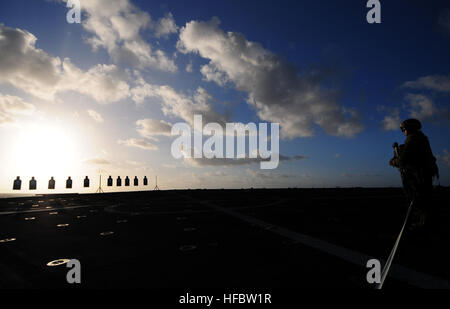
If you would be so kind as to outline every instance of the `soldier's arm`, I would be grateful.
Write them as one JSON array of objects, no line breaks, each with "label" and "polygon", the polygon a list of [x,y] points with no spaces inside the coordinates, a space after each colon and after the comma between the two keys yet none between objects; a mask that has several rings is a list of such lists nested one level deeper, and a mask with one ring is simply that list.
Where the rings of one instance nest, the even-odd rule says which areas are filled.
[{"label": "soldier's arm", "polygon": [[397,167],[399,167],[398,159],[397,157],[393,157],[389,162],[389,165],[395,167],[399,168]]},{"label": "soldier's arm", "polygon": [[410,142],[405,142],[405,144],[404,145],[400,145],[399,150],[399,154],[398,163],[399,167],[403,167],[407,166],[410,162],[411,161],[410,158],[412,157],[413,153],[413,147],[414,145]]}]

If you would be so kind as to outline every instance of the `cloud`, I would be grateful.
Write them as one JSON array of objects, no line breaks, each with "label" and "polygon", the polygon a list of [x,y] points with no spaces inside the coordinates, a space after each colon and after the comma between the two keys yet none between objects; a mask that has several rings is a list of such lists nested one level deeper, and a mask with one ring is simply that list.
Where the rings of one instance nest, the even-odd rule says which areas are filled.
[{"label": "cloud", "polygon": [[155,36],[166,36],[177,30],[171,14],[161,19],[155,26],[150,15],[131,4],[129,0],[92,0],[83,2],[82,9],[86,13],[86,17],[83,22],[83,28],[93,36],[87,37],[87,42],[96,50],[100,48],[104,48],[116,63],[126,63],[142,69],[153,68],[159,69],[164,71],[175,72],[177,68],[173,60],[169,59],[163,51],[158,49],[153,50],[152,46],[141,37],[141,32],[147,29],[155,29]]},{"label": "cloud", "polygon": [[298,175],[288,174],[282,173],[282,174],[271,171],[262,172],[260,171],[255,171],[251,169],[247,169],[246,172],[249,176],[253,178],[252,180],[255,181],[259,182],[262,180],[278,180],[282,179],[295,178],[304,177],[304,175]]},{"label": "cloud", "polygon": [[147,97],[156,97],[159,86],[155,85],[152,85],[146,82],[142,77],[139,71],[135,70],[134,73],[136,75],[135,86],[131,89],[130,94],[133,101],[137,104],[142,104]]},{"label": "cloud", "polygon": [[432,118],[436,111],[436,108],[434,104],[431,99],[424,95],[420,94],[407,94],[405,98],[410,104],[409,114],[411,118],[416,118],[420,120],[428,120]]},{"label": "cloud", "polygon": [[395,109],[391,110],[390,114],[386,115],[382,121],[382,127],[384,131],[388,131],[397,130],[400,128],[401,121],[398,109]]},{"label": "cloud", "polygon": [[[214,158],[210,159],[206,158],[195,158],[191,157],[189,158],[184,158],[185,162],[192,166],[196,167],[211,166],[232,166],[249,165],[255,163],[259,163],[265,161],[269,160],[258,158],[244,158],[238,159],[218,158]],[[297,155],[292,157],[288,156],[280,155],[279,157],[279,161],[282,162],[295,161],[308,159],[308,156]]]},{"label": "cloud", "polygon": [[111,162],[103,158],[94,158],[84,161],[83,163],[91,165],[110,165],[111,163]]},{"label": "cloud", "polygon": [[0,23],[0,83],[7,83],[12,85],[17,88],[33,94],[39,97],[48,98],[52,98],[56,86],[61,78],[61,62],[59,58],[51,56],[42,50],[35,47],[37,39],[34,35],[25,30],[9,28]]},{"label": "cloud", "polygon": [[145,162],[130,160],[126,160],[125,163],[130,166],[134,168],[135,170],[140,171],[150,171],[153,169]]},{"label": "cloud", "polygon": [[313,136],[313,125],[319,125],[330,135],[351,137],[362,131],[363,127],[356,112],[342,107],[337,104],[339,93],[321,86],[322,82],[327,78],[327,74],[319,70],[313,70],[300,73],[297,67],[265,49],[258,43],[247,41],[242,34],[230,32],[226,33],[219,28],[219,21],[216,17],[208,22],[191,21],[182,28],[177,46],[180,52],[187,53],[198,53],[201,57],[209,59],[209,63],[202,67],[201,71],[206,80],[213,81],[220,85],[224,85],[228,83],[234,84],[237,89],[248,93],[248,103],[256,109],[259,117],[263,120],[282,124],[282,135],[287,138]]},{"label": "cloud", "polygon": [[166,115],[180,118],[192,125],[193,125],[193,119],[195,114],[201,114],[203,117],[203,122],[206,123],[214,122],[223,123],[226,121],[225,117],[220,115],[215,111],[210,103],[212,96],[204,89],[200,87],[198,88],[193,96],[188,96],[182,93],[175,91],[171,86],[161,86],[156,91],[157,95],[162,99],[163,103],[162,111]]},{"label": "cloud", "polygon": [[93,110],[89,109],[91,110],[87,110],[87,112],[91,118],[95,121],[99,123],[103,123],[104,121],[103,117],[97,112]]},{"label": "cloud", "polygon": [[441,161],[447,166],[450,166],[450,154],[448,150],[444,148],[443,155],[439,155],[438,158]]},{"label": "cloud", "polygon": [[166,116],[180,118],[192,126],[193,124],[194,115],[202,115],[204,123],[214,122],[223,124],[226,123],[227,118],[217,113],[214,109],[211,103],[213,97],[203,88],[199,86],[193,95],[187,95],[181,92],[179,92],[170,86],[166,85],[153,85],[146,82],[141,76],[139,72],[135,71],[134,73],[137,77],[135,81],[136,86],[131,89],[131,98],[138,104],[142,104],[146,98],[154,98],[160,100],[162,107],[162,111]]},{"label": "cloud", "polygon": [[440,14],[438,22],[442,29],[449,34],[450,34],[450,8],[448,8],[445,10]]},{"label": "cloud", "polygon": [[292,161],[305,160],[310,158],[307,156],[302,155],[288,156],[280,155],[280,161]]},{"label": "cloud", "polygon": [[135,147],[146,150],[158,150],[158,147],[155,145],[143,139],[129,138],[131,139],[123,140],[118,140],[118,143],[122,145],[124,145],[128,147]]},{"label": "cloud", "polygon": [[143,137],[150,139],[154,139],[154,136],[160,136],[162,135],[167,136],[171,136],[171,134],[172,124],[163,120],[149,119],[141,119],[136,122],[137,127],[138,126],[137,130],[139,134]]},{"label": "cloud", "polygon": [[34,35],[24,30],[10,28],[0,24],[0,73],[0,83],[9,84],[17,88],[42,99],[53,101],[56,95],[66,91],[75,91],[90,96],[98,102],[103,104],[118,101],[129,96],[129,87],[126,81],[127,77],[114,65],[97,65],[86,71],[80,69],[67,58],[62,61],[57,57],[53,57],[44,51],[35,47],[37,39]]},{"label": "cloud", "polygon": [[450,113],[447,108],[438,106],[435,103],[429,96],[422,94],[407,93],[404,98],[407,103],[403,104],[401,108],[391,108],[384,106],[378,106],[378,112],[387,112],[387,113],[381,123],[383,130],[387,131],[394,130],[398,130],[401,122],[400,110],[405,118],[415,118],[424,121],[445,124],[450,124]]},{"label": "cloud", "polygon": [[212,122],[225,123],[226,122],[226,118],[216,112],[210,102],[212,100],[212,96],[203,88],[199,87],[193,95],[189,96],[177,91],[168,85],[160,86],[152,85],[145,82],[142,78],[137,78],[137,86],[131,90],[132,99],[137,103],[141,103],[148,97],[152,97],[161,100],[163,113],[167,116],[180,118],[193,126],[193,119],[195,114],[199,114],[203,116],[203,122],[208,123]]},{"label": "cloud", "polygon": [[403,84],[403,87],[415,89],[425,89],[437,91],[442,92],[450,93],[450,76],[440,75],[431,75],[422,77],[415,81],[408,81]]},{"label": "cloud", "polygon": [[229,176],[228,174],[222,171],[216,171],[214,172],[208,172],[204,173],[204,176],[209,177],[225,177]]},{"label": "cloud", "polygon": [[171,34],[176,33],[178,32],[178,28],[171,13],[169,13],[164,17],[158,20],[158,21],[155,27],[155,36],[159,38],[161,37],[166,38]]},{"label": "cloud", "polygon": [[217,84],[221,86],[225,86],[229,80],[228,76],[223,72],[219,70],[215,67],[212,65],[203,65],[201,68],[200,72],[204,75],[206,81],[213,81],[217,83]]},{"label": "cloud", "polygon": [[35,110],[35,106],[29,103],[24,102],[21,98],[16,96],[4,95],[0,93],[0,125],[17,121],[17,116],[27,115],[31,115]]},{"label": "cloud", "polygon": [[147,164],[144,162],[137,161],[131,160],[126,160],[125,163],[132,166],[141,166]]},{"label": "cloud", "polygon": [[58,91],[67,91],[71,90],[93,97],[98,103],[105,104],[119,101],[128,97],[131,92],[124,73],[119,70],[115,65],[109,65],[99,64],[84,72],[71,63],[69,59],[65,59],[63,63],[64,75],[60,85],[58,87]]},{"label": "cloud", "polygon": [[193,64],[191,60],[186,66],[186,72],[191,73],[193,72]]}]

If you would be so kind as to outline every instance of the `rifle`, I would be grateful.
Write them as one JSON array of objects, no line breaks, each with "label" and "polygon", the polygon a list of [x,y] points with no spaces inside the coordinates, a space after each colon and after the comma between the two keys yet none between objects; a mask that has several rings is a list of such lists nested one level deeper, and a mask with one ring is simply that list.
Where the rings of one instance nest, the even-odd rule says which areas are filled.
[{"label": "rifle", "polygon": [[391,166],[399,168],[399,145],[396,141],[392,146],[394,150],[394,158],[391,159],[390,164]]},{"label": "rifle", "polygon": [[[381,280],[379,284],[377,284],[376,289],[382,289],[384,284],[397,251],[399,244],[401,240],[409,218],[411,213],[412,208],[415,200],[412,200],[407,211],[405,219],[397,239],[385,264],[382,271]],[[400,153],[399,146],[396,141],[393,145],[394,153],[394,157],[391,161],[391,165],[395,167],[399,168],[401,174],[403,179],[403,172],[401,168],[400,170],[399,163],[399,158],[400,160],[399,153]]]},{"label": "rifle", "polygon": [[399,145],[396,141],[393,145],[395,158],[399,158]]}]

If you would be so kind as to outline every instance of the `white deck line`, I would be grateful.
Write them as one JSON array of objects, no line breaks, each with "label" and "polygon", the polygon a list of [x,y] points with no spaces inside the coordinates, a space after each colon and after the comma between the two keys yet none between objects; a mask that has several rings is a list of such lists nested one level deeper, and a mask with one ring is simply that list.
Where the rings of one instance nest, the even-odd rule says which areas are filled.
[{"label": "white deck line", "polygon": [[[351,263],[365,268],[368,260],[375,258],[368,255],[338,246],[319,239],[284,228],[238,212],[218,206],[210,202],[196,201],[208,206],[220,212],[228,214],[245,222],[253,224],[265,229],[270,232],[287,238],[294,241],[334,256]],[[399,265],[393,264],[391,269],[390,276],[395,279],[421,288],[438,289],[450,289],[450,281],[416,271],[412,269]],[[194,199],[190,197],[184,196],[185,198]],[[361,281],[365,280],[365,276]]]}]

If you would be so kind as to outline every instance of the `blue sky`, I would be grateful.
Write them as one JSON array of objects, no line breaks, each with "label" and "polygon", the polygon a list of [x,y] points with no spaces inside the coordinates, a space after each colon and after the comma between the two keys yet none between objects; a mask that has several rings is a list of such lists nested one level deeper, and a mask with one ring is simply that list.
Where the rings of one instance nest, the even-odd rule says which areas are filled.
[{"label": "blue sky", "polygon": [[[386,165],[392,154],[392,142],[405,140],[397,126],[401,120],[413,116],[421,119],[441,169],[441,184],[450,185],[449,153],[450,43],[450,5],[445,1],[380,1],[382,24],[367,24],[366,19],[367,10],[365,1],[247,1],[135,1],[124,0],[82,2],[82,24],[69,24],[66,20],[67,9],[62,1],[0,1],[1,45],[0,76],[0,143],[2,160],[0,190],[9,193],[12,178],[20,174],[25,181],[33,175],[44,181],[52,175],[97,178],[96,174],[158,177],[164,188],[391,186],[400,186],[398,172]],[[209,119],[242,122],[281,122],[280,154],[292,158],[282,162],[276,170],[261,171],[258,164],[212,164],[206,161],[176,160],[170,156],[170,145],[174,138],[167,135],[167,124],[190,120],[201,104],[208,110],[204,116]],[[33,170],[33,164],[22,164],[27,158],[22,152],[37,153],[35,163],[42,168]],[[38,139],[47,131],[58,131],[52,138]],[[64,156],[64,160],[51,160],[53,155]],[[34,35],[36,42],[23,40]],[[295,156],[307,157],[298,161]]]}]

